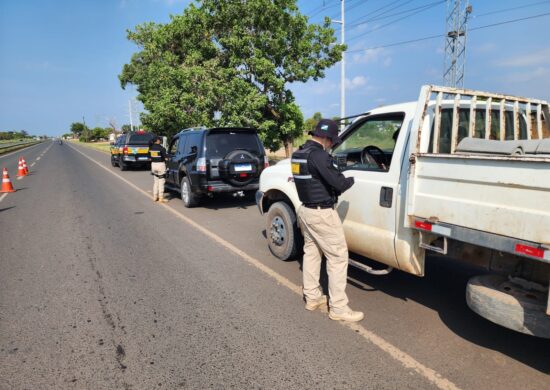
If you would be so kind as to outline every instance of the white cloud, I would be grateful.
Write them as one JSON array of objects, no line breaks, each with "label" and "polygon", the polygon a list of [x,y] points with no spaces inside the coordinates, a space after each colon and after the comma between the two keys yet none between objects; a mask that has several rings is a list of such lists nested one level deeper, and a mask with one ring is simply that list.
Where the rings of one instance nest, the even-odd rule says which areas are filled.
[{"label": "white cloud", "polygon": [[516,73],[509,75],[508,79],[512,82],[519,83],[523,83],[540,80],[541,81],[545,79],[550,79],[550,67],[538,67],[528,72]]},{"label": "white cloud", "polygon": [[472,47],[472,51],[476,53],[487,53],[495,51],[497,49],[497,45],[496,44],[492,42],[489,42],[484,44]]},{"label": "white cloud", "polygon": [[[362,52],[353,53],[351,57],[351,65],[363,64],[376,63],[381,63],[385,67],[389,67],[392,63],[392,57],[390,56],[388,51],[382,48],[376,49],[371,49],[360,51]],[[362,50],[358,48],[353,50]]]},{"label": "white cloud", "polygon": [[506,67],[525,67],[543,65],[550,65],[550,47],[548,48],[543,48],[529,54],[518,55],[502,60],[495,62],[495,65]]},{"label": "white cloud", "polygon": [[362,76],[357,76],[351,79],[351,80],[346,78],[345,83],[346,89],[351,91],[352,90],[363,87],[367,84],[368,80],[366,77]]},{"label": "white cloud", "polygon": [[384,53],[384,49],[380,48],[381,49],[376,49],[366,50],[362,52],[352,54],[352,63],[355,64],[365,64],[379,61],[379,60]]}]

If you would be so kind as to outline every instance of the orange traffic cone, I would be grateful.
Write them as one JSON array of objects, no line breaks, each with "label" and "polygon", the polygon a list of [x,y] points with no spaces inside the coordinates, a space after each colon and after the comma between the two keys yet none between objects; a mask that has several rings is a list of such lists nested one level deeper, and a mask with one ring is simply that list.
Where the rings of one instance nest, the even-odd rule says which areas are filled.
[{"label": "orange traffic cone", "polygon": [[24,168],[22,160],[20,158],[18,165],[18,170],[17,177],[22,177],[27,175],[27,173]]},{"label": "orange traffic cone", "polygon": [[8,172],[6,168],[3,168],[3,172],[2,185],[0,192],[1,193],[8,193],[15,192],[13,186],[9,177]]},{"label": "orange traffic cone", "polygon": [[23,167],[25,171],[25,175],[28,175],[29,174],[29,170],[28,168],[25,160],[23,156],[22,159],[22,161]]}]

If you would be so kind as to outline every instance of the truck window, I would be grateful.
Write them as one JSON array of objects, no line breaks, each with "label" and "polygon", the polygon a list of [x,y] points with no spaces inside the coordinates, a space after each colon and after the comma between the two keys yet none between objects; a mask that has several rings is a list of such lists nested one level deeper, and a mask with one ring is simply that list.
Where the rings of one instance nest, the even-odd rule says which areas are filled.
[{"label": "truck window", "polygon": [[174,139],[173,139],[170,144],[169,149],[169,154],[174,155],[175,155],[178,147],[179,141],[179,137]]},{"label": "truck window", "polygon": [[404,114],[400,113],[390,115],[374,116],[366,119],[356,124],[347,133],[343,135],[343,143],[333,151],[338,168],[342,170],[354,170],[377,171],[387,172],[390,167],[393,155],[395,144],[404,119]]},{"label": "truck window", "polygon": [[187,138],[188,138],[185,147],[184,155],[188,155],[192,153],[193,153],[193,148],[195,148],[194,152],[197,153],[200,149],[202,138],[202,133],[190,133]]},{"label": "truck window", "polygon": [[133,133],[135,134],[131,134],[128,143],[132,145],[148,145],[151,140],[153,139],[154,135],[150,133],[143,133],[137,134],[139,133]]},{"label": "truck window", "polygon": [[[439,153],[451,153],[452,124],[453,108],[446,108],[441,110],[441,123],[439,139]],[[459,108],[458,143],[464,138],[468,137],[468,133],[470,116],[470,108]],[[484,139],[486,136],[486,112],[485,108],[475,110],[476,119],[473,137]],[[493,109],[491,112],[491,127],[489,137],[492,140],[500,140],[500,110]],[[514,134],[513,111],[505,111],[505,140],[514,140]],[[525,117],[520,115],[519,125],[520,129],[519,134],[519,139],[527,139],[527,130]],[[433,141],[434,123],[432,124],[429,151],[433,153]]]}]

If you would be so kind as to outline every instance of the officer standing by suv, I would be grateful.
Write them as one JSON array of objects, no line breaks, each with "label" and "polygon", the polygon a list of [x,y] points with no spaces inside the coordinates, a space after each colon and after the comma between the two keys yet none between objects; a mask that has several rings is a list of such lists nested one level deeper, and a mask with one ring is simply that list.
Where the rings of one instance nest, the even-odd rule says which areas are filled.
[{"label": "officer standing by suv", "polygon": [[321,119],[311,133],[312,137],[293,154],[291,160],[293,177],[302,206],[298,209],[298,219],[304,238],[303,277],[303,290],[306,302],[305,309],[312,311],[327,304],[327,296],[323,295],[320,283],[320,272],[323,253],[327,260],[327,270],[329,282],[329,317],[334,320],[340,320],[354,322],[362,320],[364,316],[362,312],[350,310],[345,290],[347,282],[348,250],[341,221],[334,208],[339,195],[351,187],[354,183],[353,177],[347,178],[334,167],[330,154],[326,151],[338,145],[342,142],[338,135],[338,123],[329,119]]},{"label": "officer standing by suv", "polygon": [[153,144],[151,145],[149,150],[151,161],[151,173],[154,177],[153,194],[153,201],[155,202],[160,201],[158,202],[164,203],[168,201],[164,199],[164,192],[166,169],[166,152],[165,148],[161,144],[161,137],[156,137]]}]

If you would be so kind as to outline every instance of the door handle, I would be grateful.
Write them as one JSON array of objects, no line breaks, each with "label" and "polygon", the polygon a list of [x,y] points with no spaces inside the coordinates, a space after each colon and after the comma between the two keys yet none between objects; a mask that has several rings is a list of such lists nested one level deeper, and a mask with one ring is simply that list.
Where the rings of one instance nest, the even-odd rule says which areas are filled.
[{"label": "door handle", "polygon": [[390,208],[392,207],[393,192],[393,188],[387,187],[382,187],[380,193],[380,199],[379,203],[381,207]]}]

